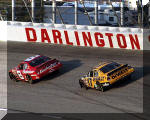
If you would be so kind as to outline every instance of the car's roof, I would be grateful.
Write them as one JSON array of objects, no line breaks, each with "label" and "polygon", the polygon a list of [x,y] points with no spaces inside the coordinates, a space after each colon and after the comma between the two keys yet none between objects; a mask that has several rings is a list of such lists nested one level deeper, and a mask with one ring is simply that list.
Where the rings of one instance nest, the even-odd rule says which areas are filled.
[{"label": "car's roof", "polygon": [[110,63],[111,62],[103,62],[105,63],[101,63],[92,69],[97,70],[98,70],[106,65]]},{"label": "car's roof", "polygon": [[32,56],[24,60],[24,62],[27,62],[28,63],[37,58],[43,56],[41,55],[34,55],[36,56]]},{"label": "car's roof", "polygon": [[94,70],[98,70],[105,66],[109,64],[115,63],[117,62],[110,61],[112,62],[108,62],[100,63],[96,68],[95,66]]}]

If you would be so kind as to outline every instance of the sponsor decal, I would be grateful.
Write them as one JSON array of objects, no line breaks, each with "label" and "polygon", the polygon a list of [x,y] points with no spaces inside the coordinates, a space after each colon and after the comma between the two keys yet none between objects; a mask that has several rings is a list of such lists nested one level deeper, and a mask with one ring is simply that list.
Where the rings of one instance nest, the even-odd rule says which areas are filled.
[{"label": "sponsor decal", "polygon": [[[38,32],[36,29],[32,28],[25,28],[26,35],[28,43],[29,42],[37,42],[50,43],[61,44],[65,44],[75,46],[81,46],[100,47],[119,48],[128,49],[128,48],[132,49],[136,49],[140,50],[141,48],[139,40],[138,34],[126,33],[127,34],[121,33],[107,33],[97,32],[73,31],[61,30],[49,29],[51,30],[45,29],[38,29]],[[40,37],[39,35],[40,32]]]},{"label": "sponsor decal", "polygon": [[[42,73],[51,68],[52,68],[58,64],[56,63],[51,64],[50,66],[46,66],[44,69],[40,70],[40,73]],[[52,70],[54,69],[50,70],[52,72],[55,70]]]},{"label": "sponsor decal", "polygon": [[30,75],[33,76],[38,76],[36,75]]},{"label": "sponsor decal", "polygon": [[24,69],[23,73],[30,74],[34,72],[35,71],[25,71]]},{"label": "sponsor decal", "polygon": [[119,76],[123,74],[128,71],[128,68],[126,68],[120,71],[114,75],[113,74],[112,79],[114,79]]},{"label": "sponsor decal", "polygon": [[100,80],[103,81],[104,81],[104,78],[106,77],[100,77]]},{"label": "sponsor decal", "polygon": [[93,81],[98,80],[103,81],[105,77],[97,77],[92,79],[95,80]]}]

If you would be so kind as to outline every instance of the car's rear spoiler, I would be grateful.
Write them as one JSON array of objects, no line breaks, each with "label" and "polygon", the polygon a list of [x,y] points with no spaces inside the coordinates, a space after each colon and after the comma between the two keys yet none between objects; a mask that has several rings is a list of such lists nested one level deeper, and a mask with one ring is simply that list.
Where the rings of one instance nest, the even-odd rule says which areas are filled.
[{"label": "car's rear spoiler", "polygon": [[129,65],[127,64],[124,65],[116,69],[109,73],[108,72],[108,76],[110,76],[116,72],[121,70],[122,69],[127,67]]}]

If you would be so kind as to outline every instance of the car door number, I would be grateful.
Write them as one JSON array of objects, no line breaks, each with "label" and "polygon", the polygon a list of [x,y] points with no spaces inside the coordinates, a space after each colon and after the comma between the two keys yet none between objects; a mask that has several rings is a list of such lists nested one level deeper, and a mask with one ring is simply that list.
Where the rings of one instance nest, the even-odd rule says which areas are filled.
[{"label": "car door number", "polygon": [[17,73],[20,78],[20,79],[24,79],[24,78],[20,71],[17,71]]}]

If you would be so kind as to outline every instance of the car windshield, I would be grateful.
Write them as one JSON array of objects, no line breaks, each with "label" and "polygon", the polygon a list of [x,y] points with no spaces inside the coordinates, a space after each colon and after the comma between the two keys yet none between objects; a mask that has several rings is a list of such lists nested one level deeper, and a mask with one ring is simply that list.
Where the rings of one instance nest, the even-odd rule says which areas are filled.
[{"label": "car windshield", "polygon": [[109,64],[108,64],[100,69],[103,73],[106,73],[114,69],[115,69],[121,65],[119,64],[114,62]]},{"label": "car windshield", "polygon": [[42,57],[39,57],[31,61],[29,64],[33,67],[40,65],[45,62],[49,60],[50,60],[50,58],[45,56],[40,56]]}]

